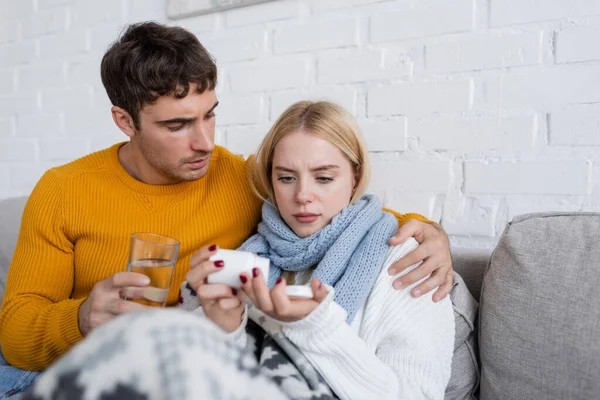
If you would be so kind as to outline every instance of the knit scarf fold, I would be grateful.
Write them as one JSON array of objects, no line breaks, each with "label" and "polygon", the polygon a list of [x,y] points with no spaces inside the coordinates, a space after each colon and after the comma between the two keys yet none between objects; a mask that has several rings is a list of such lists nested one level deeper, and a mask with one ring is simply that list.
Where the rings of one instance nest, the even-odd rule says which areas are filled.
[{"label": "knit scarf fold", "polygon": [[286,224],[275,207],[268,202],[263,203],[262,213],[263,221],[259,224],[258,233],[247,240],[240,248],[271,260],[267,285],[272,288],[282,271],[302,271],[318,265],[311,276],[335,288],[335,301],[347,311],[347,323],[352,323],[357,311],[364,303],[384,263],[388,246],[387,242],[397,229],[397,220],[393,215],[383,212],[381,202],[375,195],[365,195],[352,205],[345,208],[333,218],[330,224],[308,237],[300,238]]}]

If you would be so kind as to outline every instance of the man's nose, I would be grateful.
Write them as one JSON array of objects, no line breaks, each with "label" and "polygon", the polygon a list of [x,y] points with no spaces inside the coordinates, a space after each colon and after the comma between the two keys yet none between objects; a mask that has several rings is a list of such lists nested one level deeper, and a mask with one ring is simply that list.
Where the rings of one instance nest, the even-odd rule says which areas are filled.
[{"label": "man's nose", "polygon": [[200,127],[194,130],[190,138],[190,146],[194,151],[201,152],[212,152],[214,149],[214,142],[211,135],[206,128]]}]

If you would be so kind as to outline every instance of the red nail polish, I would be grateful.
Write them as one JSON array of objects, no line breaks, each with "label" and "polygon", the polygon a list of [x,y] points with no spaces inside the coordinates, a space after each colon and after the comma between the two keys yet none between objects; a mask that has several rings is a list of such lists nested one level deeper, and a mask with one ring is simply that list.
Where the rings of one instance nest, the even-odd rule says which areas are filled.
[{"label": "red nail polish", "polygon": [[220,268],[224,266],[224,262],[221,260],[218,260],[214,261],[215,268],[216,267]]},{"label": "red nail polish", "polygon": [[244,275],[240,275],[240,279],[243,284],[245,284],[247,281],[247,277]]},{"label": "red nail polish", "polygon": [[211,252],[216,250],[217,249],[217,245],[216,244],[212,244],[214,245],[209,246],[208,250],[211,251]]},{"label": "red nail polish", "polygon": [[237,294],[237,290],[234,288],[232,288],[232,293],[235,297]]},{"label": "red nail polish", "polygon": [[253,268],[252,271],[253,277],[257,277],[259,274],[259,269],[257,268]]},{"label": "red nail polish", "polygon": [[283,282],[283,277],[282,279],[281,277],[277,279],[276,284],[281,284],[279,283]]}]

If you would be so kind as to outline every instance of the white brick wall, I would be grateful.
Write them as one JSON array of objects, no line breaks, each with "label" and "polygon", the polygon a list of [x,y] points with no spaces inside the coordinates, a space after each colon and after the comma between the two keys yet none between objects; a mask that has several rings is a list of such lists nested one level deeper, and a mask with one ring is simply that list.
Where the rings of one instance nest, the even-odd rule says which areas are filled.
[{"label": "white brick wall", "polygon": [[165,0],[3,0],[0,15],[0,198],[28,193],[44,170],[126,138],[114,126],[99,75],[99,63],[105,49],[127,22],[151,19],[180,25],[194,32],[217,59],[220,72],[217,140],[239,154],[250,154],[277,117],[290,104],[301,99],[332,99],[354,113],[365,135],[373,160],[372,189],[383,197],[385,204],[402,212],[417,211],[442,222],[454,242],[463,245],[492,246],[508,220],[518,213],[555,210],[574,211],[600,211],[600,18],[600,0],[280,0],[219,13],[168,21]]},{"label": "white brick wall", "polygon": [[285,110],[288,106],[298,101],[305,100],[317,101],[326,99],[333,101],[342,106],[354,114],[356,114],[356,108],[357,89],[352,87],[334,86],[332,87],[325,87],[302,90],[303,89],[297,89],[286,91],[280,91],[271,95],[270,121],[275,121]]},{"label": "white brick wall", "polygon": [[304,88],[307,84],[308,61],[305,57],[299,56],[291,57],[289,58],[274,58],[266,60],[262,60],[245,63],[227,68],[228,73],[226,75],[232,92],[239,94],[297,88]]},{"label": "white brick wall", "polygon": [[251,60],[267,54],[266,47],[266,41],[268,37],[268,30],[262,26],[251,26],[228,30],[222,33],[216,32],[212,35],[202,35],[203,39],[202,43],[208,48],[214,49],[211,54],[222,62],[231,62]]},{"label": "white brick wall", "polygon": [[299,25],[297,26],[285,26],[275,30],[273,35],[274,41],[274,54],[284,54],[324,49],[335,48],[353,47],[357,45],[358,37],[358,28],[356,19],[349,19],[351,20],[330,21]]},{"label": "white brick wall", "polygon": [[403,115],[430,115],[438,113],[458,113],[470,111],[472,100],[472,80],[460,79],[444,80],[418,81],[414,83],[405,83],[395,86],[387,84],[369,89],[368,94],[367,112],[368,116]]},{"label": "white brick wall", "polygon": [[426,56],[428,68],[433,72],[449,72],[482,70],[540,64],[541,60],[542,40],[542,31],[522,32],[505,32],[494,30],[483,33],[479,32],[456,35],[446,40],[441,40],[426,46]]},{"label": "white brick wall", "polygon": [[549,141],[552,146],[600,146],[600,104],[592,105],[587,104],[583,105],[575,105],[549,114]]},{"label": "white brick wall", "polygon": [[413,66],[411,60],[403,54],[390,54],[384,49],[368,49],[364,50],[334,51],[320,55],[318,59],[317,80],[320,85],[351,83],[358,83],[368,80],[370,81],[381,80],[389,81],[390,80],[409,77],[412,71]]},{"label": "white brick wall", "polygon": [[473,28],[474,6],[474,0],[439,0],[435,1],[412,2],[412,7],[407,7],[402,4],[407,2],[398,2],[399,11],[395,13],[385,13],[372,17],[370,35],[373,43],[388,42],[410,38],[419,38],[437,35],[468,31]]},{"label": "white brick wall", "polygon": [[535,22],[539,22],[557,20],[562,20],[573,17],[582,17],[590,15],[600,14],[600,3],[594,0],[571,0],[567,1],[555,0],[491,0],[491,26],[502,26]]},{"label": "white brick wall", "polygon": [[465,162],[465,171],[464,176],[465,182],[464,191],[468,194],[540,194],[587,194],[589,190],[589,164],[585,159],[575,161],[537,161],[525,162],[503,161],[482,162],[472,161]]},{"label": "white brick wall", "polygon": [[415,121],[409,130],[418,138],[420,147],[424,150],[451,150],[465,153],[490,150],[502,150],[507,151],[532,148],[536,124],[536,116],[527,115],[525,116],[515,116],[507,117],[503,116],[467,118],[463,117],[435,117],[428,119]]},{"label": "white brick wall", "polygon": [[398,117],[397,119],[380,121],[380,120],[367,119],[358,121],[361,129],[366,140],[369,151],[374,152],[402,152],[406,150],[407,122],[406,117]]},{"label": "white brick wall", "polygon": [[556,59],[557,63],[562,63],[579,62],[600,60],[600,46],[594,46],[593,44],[600,43],[600,22],[590,26],[568,28],[560,31],[556,34],[556,47],[557,45]]}]

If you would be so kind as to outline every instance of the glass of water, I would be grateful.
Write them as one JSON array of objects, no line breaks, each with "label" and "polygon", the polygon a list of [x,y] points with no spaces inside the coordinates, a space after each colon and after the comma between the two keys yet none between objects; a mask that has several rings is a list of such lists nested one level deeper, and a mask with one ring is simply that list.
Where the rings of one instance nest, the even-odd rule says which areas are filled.
[{"label": "glass of water", "polygon": [[143,288],[141,294],[132,298],[127,299],[144,305],[156,307],[164,307],[166,303],[168,295],[173,272],[177,259],[181,242],[169,237],[152,233],[132,233],[131,238],[129,260],[127,271],[143,274],[150,278],[150,283],[148,287]]}]

